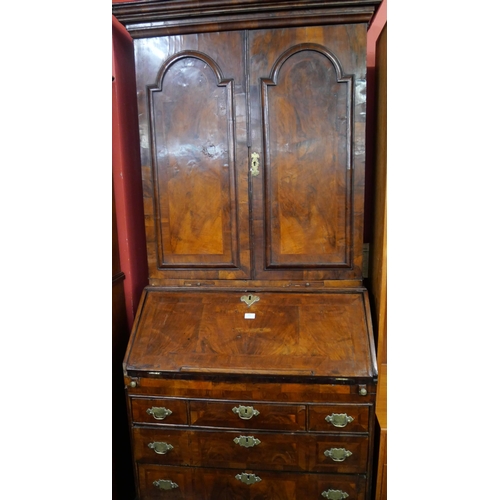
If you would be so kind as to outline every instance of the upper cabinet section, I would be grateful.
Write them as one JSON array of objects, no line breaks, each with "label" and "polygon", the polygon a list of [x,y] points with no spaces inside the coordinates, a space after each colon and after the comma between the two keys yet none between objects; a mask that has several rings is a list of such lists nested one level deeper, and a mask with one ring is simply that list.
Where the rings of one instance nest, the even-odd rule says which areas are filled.
[{"label": "upper cabinet section", "polygon": [[175,1],[114,4],[114,13],[134,37],[143,183],[150,280],[151,285],[226,286],[282,286],[288,282],[300,286],[354,286],[361,283],[365,146],[366,27],[377,2],[357,1],[303,2],[226,1],[184,2]]}]

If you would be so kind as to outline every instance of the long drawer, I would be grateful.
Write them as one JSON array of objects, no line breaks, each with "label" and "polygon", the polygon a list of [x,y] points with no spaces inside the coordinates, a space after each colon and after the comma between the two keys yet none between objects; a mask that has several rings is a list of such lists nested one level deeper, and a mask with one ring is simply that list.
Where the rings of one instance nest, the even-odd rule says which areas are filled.
[{"label": "long drawer", "polygon": [[349,498],[349,500],[364,500],[366,496],[366,479],[365,475],[305,474],[297,474],[286,472],[277,472],[254,469],[237,470],[163,466],[138,464],[138,473],[141,495],[140,499],[209,500],[322,500],[326,498]]},{"label": "long drawer", "polygon": [[312,433],[245,432],[233,431],[179,430],[136,427],[133,431],[135,456],[137,461],[157,464],[233,468],[264,467],[270,470],[279,470],[342,473],[365,473],[367,467],[369,438],[364,435],[346,435],[334,437],[326,434]]}]

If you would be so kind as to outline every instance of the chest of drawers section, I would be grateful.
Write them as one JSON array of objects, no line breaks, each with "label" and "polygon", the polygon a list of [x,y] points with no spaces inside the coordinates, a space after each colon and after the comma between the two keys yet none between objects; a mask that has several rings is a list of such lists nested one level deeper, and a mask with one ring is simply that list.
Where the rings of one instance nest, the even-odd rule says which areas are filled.
[{"label": "chest of drawers section", "polygon": [[373,403],[334,403],[326,404],[308,401],[276,402],[265,400],[152,397],[130,396],[130,412],[132,420],[132,438],[141,500],[153,498],[172,498],[217,500],[227,498],[282,500],[335,498],[366,499],[372,442]]}]

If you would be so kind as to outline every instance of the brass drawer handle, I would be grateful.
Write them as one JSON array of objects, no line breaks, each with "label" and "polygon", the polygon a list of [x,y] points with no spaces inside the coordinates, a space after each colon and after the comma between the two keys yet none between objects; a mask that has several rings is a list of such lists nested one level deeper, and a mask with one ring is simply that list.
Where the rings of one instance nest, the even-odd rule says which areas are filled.
[{"label": "brass drawer handle", "polygon": [[166,480],[160,479],[161,480],[154,481],[153,484],[155,486],[162,490],[169,490],[173,489],[178,488],[178,485],[174,482],[170,480]]},{"label": "brass drawer handle", "polygon": [[322,496],[330,500],[341,500],[346,498],[350,496],[347,493],[340,490],[333,490],[329,489],[329,490],[322,492]]},{"label": "brass drawer handle", "polygon": [[244,420],[248,420],[255,416],[259,415],[261,413],[257,410],[256,410],[251,406],[243,406],[239,405],[241,406],[235,407],[232,409],[233,413],[237,414],[240,418]]},{"label": "brass drawer handle", "polygon": [[154,419],[159,420],[163,420],[168,416],[172,414],[171,410],[164,407],[153,407],[147,409],[146,412],[148,415],[152,415]]},{"label": "brass drawer handle", "polygon": [[344,427],[348,424],[352,422],[354,419],[353,417],[349,416],[345,413],[340,414],[332,413],[332,414],[325,417],[325,420],[330,423],[334,426],[340,428]]},{"label": "brass drawer handle", "polygon": [[324,451],[324,455],[329,457],[335,462],[341,462],[352,455],[352,452],[343,448],[332,448],[329,450]]},{"label": "brass drawer handle", "polygon": [[234,442],[239,445],[247,448],[256,446],[260,444],[262,442],[258,439],[251,436],[241,436],[233,439]]},{"label": "brass drawer handle", "polygon": [[152,449],[158,454],[163,455],[174,448],[172,445],[164,442],[153,442],[148,444],[148,447]]},{"label": "brass drawer handle", "polygon": [[250,474],[245,473],[241,474],[238,474],[234,477],[245,484],[249,484],[248,485],[256,483],[261,481],[261,478],[253,474]]}]

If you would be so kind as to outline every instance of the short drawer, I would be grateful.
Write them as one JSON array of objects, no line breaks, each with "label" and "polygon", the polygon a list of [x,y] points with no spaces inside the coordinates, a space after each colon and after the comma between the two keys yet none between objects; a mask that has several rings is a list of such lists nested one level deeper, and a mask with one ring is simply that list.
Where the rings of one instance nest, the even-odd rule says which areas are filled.
[{"label": "short drawer", "polygon": [[136,461],[141,462],[174,465],[190,465],[192,462],[192,452],[189,440],[189,433],[183,430],[179,430],[153,429],[141,427],[135,427],[133,431],[134,455]]},{"label": "short drawer", "polygon": [[310,471],[315,472],[350,473],[356,473],[363,474],[367,472],[368,464],[368,456],[369,440],[368,436],[343,436],[337,438],[323,434],[310,435],[314,437],[314,450],[311,450],[311,454]]},{"label": "short drawer", "polygon": [[309,405],[309,430],[313,432],[346,432],[350,433],[355,432],[369,432],[370,416],[370,410],[373,405]]},{"label": "short drawer", "polygon": [[148,465],[138,464],[139,500],[155,500],[159,499],[178,500],[192,500],[197,496],[193,496],[192,485],[192,474],[191,469],[184,467],[167,467],[159,465]]},{"label": "short drawer", "polygon": [[264,468],[272,470],[307,471],[308,455],[310,448],[308,435],[304,433],[300,434],[292,434],[268,432],[240,431],[212,431],[198,430],[192,432],[192,449],[197,451],[199,462],[193,465],[227,468]]},{"label": "short drawer", "polygon": [[306,405],[286,405],[255,402],[196,401],[191,401],[189,410],[191,425],[203,427],[219,427],[287,431],[306,431]]},{"label": "short drawer", "polygon": [[187,405],[184,400],[161,398],[156,399],[148,398],[131,398],[132,419],[134,423],[140,423],[184,425],[187,425]]}]

